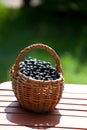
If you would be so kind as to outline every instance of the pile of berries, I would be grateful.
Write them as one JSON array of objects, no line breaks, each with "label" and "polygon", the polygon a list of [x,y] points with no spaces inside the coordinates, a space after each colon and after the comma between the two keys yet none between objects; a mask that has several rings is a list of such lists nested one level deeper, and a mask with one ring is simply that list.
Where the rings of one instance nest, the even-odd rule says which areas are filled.
[{"label": "pile of berries", "polygon": [[20,62],[19,67],[19,71],[23,74],[30,77],[31,78],[38,80],[45,80],[43,81],[55,80],[59,78],[60,77],[55,68],[53,67],[52,66],[50,62],[46,62],[46,61],[41,62],[40,60],[34,59],[28,59],[30,60],[25,60]]}]

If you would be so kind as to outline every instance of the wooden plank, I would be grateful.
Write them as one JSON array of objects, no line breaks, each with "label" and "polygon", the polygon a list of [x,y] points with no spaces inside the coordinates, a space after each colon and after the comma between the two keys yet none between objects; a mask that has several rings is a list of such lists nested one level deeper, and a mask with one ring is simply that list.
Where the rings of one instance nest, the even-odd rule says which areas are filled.
[{"label": "wooden plank", "polygon": [[[69,98],[78,99],[82,99],[87,100],[87,94],[83,94],[82,92],[82,94],[76,93],[67,93],[63,92],[62,97],[63,98]],[[1,91],[0,92],[0,96],[15,96],[13,92],[14,91],[9,91],[3,90]]]},{"label": "wooden plank", "polygon": [[[65,84],[64,87],[64,92],[75,93],[82,93],[87,94],[87,85],[75,84]],[[12,88],[11,81],[9,81],[7,82],[1,83],[0,86],[0,90],[12,90]]]},{"label": "wooden plank", "polygon": [[53,128],[47,127],[44,128],[44,129],[40,127],[36,127],[38,128],[34,127],[22,126],[0,126],[0,130],[29,130],[37,128],[36,129],[36,130],[40,129],[41,130],[47,130],[45,129],[50,130],[86,130],[84,129],[71,128],[67,128],[69,127],[65,128],[64,127],[62,128],[57,128],[51,127]]},{"label": "wooden plank", "polygon": [[13,102],[10,101],[6,102],[8,101],[4,102],[2,102],[4,101],[0,102],[0,107],[8,107],[6,106],[13,107],[19,107],[20,106],[18,102],[17,101],[13,101]]},{"label": "wooden plank", "polygon": [[87,118],[85,117],[64,116],[56,116],[45,114],[41,115],[43,114],[37,114],[37,117],[36,114],[17,114],[19,115],[15,114],[0,114],[0,119],[1,119],[0,123],[2,126],[5,125],[13,125],[18,126],[20,125],[32,127],[31,126],[47,127],[62,127],[77,128],[85,128],[86,130],[87,126]]},{"label": "wooden plank", "polygon": [[79,105],[75,105],[63,104],[59,104],[55,107],[58,109],[65,110],[73,110],[82,111],[86,111],[87,113],[87,106]]},{"label": "wooden plank", "polygon": [[[56,111],[57,109],[60,110],[68,110],[71,111],[69,110],[78,111],[82,111],[87,112],[87,106],[83,106],[73,105],[62,104],[58,104],[56,107]],[[16,104],[10,103],[12,104],[8,104],[8,106],[7,105],[5,106],[3,103],[1,107],[0,105],[0,109],[3,109],[1,108],[5,109],[6,107],[10,109],[9,110],[11,109],[9,108],[20,108],[20,105],[15,103]]]},{"label": "wooden plank", "polygon": [[[87,130],[87,129],[83,129],[81,128],[82,129],[78,128],[64,127],[57,127],[55,128],[51,127],[53,128],[47,128],[47,130]],[[41,130],[43,130],[42,128]]]},{"label": "wooden plank", "polygon": [[[58,104],[56,107],[56,109],[63,110],[71,110],[76,111],[74,110],[79,111],[86,111],[87,113],[87,106],[81,105],[76,105],[62,104]],[[0,107],[6,107],[11,108],[9,107],[13,108],[18,107],[16,108],[20,107],[19,103],[17,102],[1,102],[0,105]]]},{"label": "wooden plank", "polygon": [[[87,105],[80,105],[74,104],[76,105],[68,104],[58,104],[56,107],[56,109],[63,110],[71,110],[76,111],[74,110],[79,111],[86,111],[87,113]],[[16,102],[2,102],[0,103],[0,107],[7,107],[9,108],[12,107],[10,108],[14,107],[12,108],[18,107],[16,108],[20,107],[19,103],[15,101]]]},{"label": "wooden plank", "polygon": [[[50,112],[50,115],[58,115],[60,113],[62,115],[70,116],[74,116],[87,117],[87,111],[80,110],[72,109],[74,110],[70,109],[72,110],[68,109],[67,110],[65,109],[55,109],[54,111]],[[6,107],[0,107],[0,113],[7,113],[20,114],[25,114],[30,113],[24,109],[23,109],[20,107],[10,107],[4,108]]]},{"label": "wooden plank", "polygon": [[30,128],[26,126],[0,126],[0,130],[30,130],[34,128],[36,127],[34,127]]},{"label": "wooden plank", "polygon": [[63,92],[62,97],[63,98],[67,98],[80,99],[87,100],[87,94],[83,94],[82,92],[82,94],[76,93],[67,93]]},{"label": "wooden plank", "polygon": [[14,96],[14,95],[13,91],[7,91],[3,90],[1,91],[0,92],[0,96]]},{"label": "wooden plank", "polygon": [[[68,99],[63,99],[62,97],[59,103],[62,104],[72,104],[83,105],[87,105],[87,100],[83,100],[79,99],[80,100],[74,99],[71,98],[71,99],[66,98]],[[17,101],[16,97],[14,96],[9,97],[11,96],[0,96],[0,100],[1,102],[5,102],[8,101],[6,102],[13,101],[11,102],[16,101]]]},{"label": "wooden plank", "polygon": [[0,90],[12,90],[12,86],[11,83],[12,85],[11,81],[6,81],[8,82],[4,82],[0,84]]},{"label": "wooden plank", "polygon": [[17,100],[15,96],[10,96],[12,97],[8,96],[0,96],[0,101],[4,101],[2,102],[7,101],[16,101]]},{"label": "wooden plank", "polygon": [[81,93],[87,94],[87,85],[75,84],[65,84],[64,87],[64,92],[75,93],[80,93],[83,94]]},{"label": "wooden plank", "polygon": [[79,100],[75,99],[67,99],[69,98],[65,99],[61,98],[60,102],[58,103],[65,104],[72,104],[83,105],[87,105],[87,100],[85,100],[77,99]]}]

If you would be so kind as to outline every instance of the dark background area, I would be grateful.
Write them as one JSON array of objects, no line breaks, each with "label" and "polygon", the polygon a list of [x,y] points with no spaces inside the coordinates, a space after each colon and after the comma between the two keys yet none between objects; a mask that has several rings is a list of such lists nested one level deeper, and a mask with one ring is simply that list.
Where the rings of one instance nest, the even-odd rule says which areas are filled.
[{"label": "dark background area", "polygon": [[[53,48],[56,51],[60,58],[62,66],[65,79],[65,83],[78,83],[85,84],[87,83],[87,79],[86,75],[87,71],[87,62],[86,58],[87,54],[87,18],[86,20],[87,14],[87,2],[79,0],[75,1],[69,0],[49,0],[45,1],[45,0],[40,3],[36,5],[32,4],[31,0],[30,3],[25,0],[26,4],[22,3],[20,7],[17,8],[10,5],[9,3],[7,7],[5,4],[1,4],[0,7],[0,82],[4,82],[11,79],[10,78],[9,72],[12,65],[14,64],[18,54],[19,54],[22,49],[34,43],[41,43],[46,44]],[[41,58],[44,60],[50,60],[49,56],[47,57],[46,58],[46,53],[42,51],[38,51],[38,52],[34,51],[32,55],[34,57]]]}]

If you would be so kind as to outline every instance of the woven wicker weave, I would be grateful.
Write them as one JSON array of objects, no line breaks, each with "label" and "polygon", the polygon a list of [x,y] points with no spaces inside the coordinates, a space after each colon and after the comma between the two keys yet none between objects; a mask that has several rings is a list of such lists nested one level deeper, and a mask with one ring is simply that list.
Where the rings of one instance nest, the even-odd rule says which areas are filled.
[{"label": "woven wicker weave", "polygon": [[[52,111],[59,102],[62,95],[63,90],[64,86],[64,80],[62,72],[62,67],[61,69],[60,61],[58,56],[54,50],[48,46],[43,44],[34,44],[32,45],[27,47],[22,50],[18,56],[15,63],[12,67],[10,73],[11,74],[12,86],[14,93],[17,98],[17,99],[23,108],[34,111],[35,112],[47,112]],[[27,76],[26,76],[19,72],[19,64],[22,59],[23,56],[30,51],[37,48],[42,49],[48,51],[54,59],[55,60],[57,72],[58,72],[60,76],[61,77],[55,80],[49,81],[45,81],[32,79]]]}]

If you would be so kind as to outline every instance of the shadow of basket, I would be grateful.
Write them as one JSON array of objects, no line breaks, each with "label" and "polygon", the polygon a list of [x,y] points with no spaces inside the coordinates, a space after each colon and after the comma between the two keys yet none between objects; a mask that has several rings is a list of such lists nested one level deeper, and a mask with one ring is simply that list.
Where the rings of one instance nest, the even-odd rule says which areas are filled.
[{"label": "shadow of basket", "polygon": [[59,124],[61,115],[58,110],[55,110],[51,112],[46,113],[42,113],[41,115],[41,113],[37,113],[29,111],[26,110],[21,107],[20,106],[18,102],[16,101],[15,101],[11,103],[6,107],[5,111],[6,113],[6,117],[9,122],[10,120],[10,124],[12,125],[19,126],[24,126],[32,128],[32,129],[36,128],[40,129],[38,128],[44,128],[42,127],[46,128],[53,127]]}]

